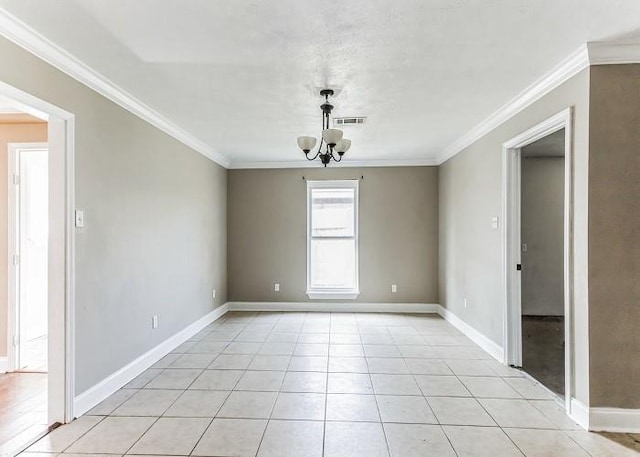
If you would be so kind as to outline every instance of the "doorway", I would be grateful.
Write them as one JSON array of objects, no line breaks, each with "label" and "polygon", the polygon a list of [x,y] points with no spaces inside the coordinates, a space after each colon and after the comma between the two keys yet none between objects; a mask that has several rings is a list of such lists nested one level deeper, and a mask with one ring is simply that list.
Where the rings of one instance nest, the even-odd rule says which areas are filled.
[{"label": "doorway", "polygon": [[520,368],[554,393],[560,401],[564,401],[566,412],[571,413],[573,366],[572,356],[573,262],[571,245],[573,229],[571,214],[573,210],[572,181],[572,109],[567,109],[508,141],[503,146],[503,264],[505,303],[504,335],[505,364]]},{"label": "doorway", "polygon": [[521,148],[521,210],[520,219],[521,259],[521,314],[522,336],[522,369],[560,397],[564,396],[565,365],[564,360],[564,271],[563,255],[564,209],[565,129],[562,129]]},{"label": "doorway", "polygon": [[14,143],[9,146],[10,207],[12,212],[9,216],[10,236],[13,245],[9,246],[12,263],[12,286],[8,289],[13,292],[9,298],[13,310],[10,314],[14,317],[13,330],[13,371],[47,373],[48,347],[48,159],[48,147],[47,143],[31,144]]}]

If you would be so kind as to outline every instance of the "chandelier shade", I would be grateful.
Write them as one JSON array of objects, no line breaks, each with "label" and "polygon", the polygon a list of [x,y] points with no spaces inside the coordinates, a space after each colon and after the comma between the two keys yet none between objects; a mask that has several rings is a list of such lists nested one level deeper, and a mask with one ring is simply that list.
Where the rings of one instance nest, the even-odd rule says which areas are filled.
[{"label": "chandelier shade", "polygon": [[316,138],[308,136],[302,136],[297,139],[298,147],[299,145],[300,149],[306,152],[308,152],[316,146],[317,140]]},{"label": "chandelier shade", "polygon": [[348,151],[351,145],[351,140],[344,138],[338,142],[334,148],[337,153],[342,155]]},{"label": "chandelier shade", "polygon": [[328,144],[328,145],[332,147],[336,145],[343,137],[343,132],[338,129],[325,129],[322,134],[324,142]]},{"label": "chandelier shade", "polygon": [[315,155],[309,155],[310,151],[315,148],[317,141],[316,137],[304,136],[298,137],[297,142],[298,146],[304,152],[306,159],[312,161],[319,158],[322,164],[326,167],[331,161],[340,162],[344,154],[348,151],[351,146],[351,141],[343,137],[343,131],[339,129],[330,128],[330,117],[334,106],[329,103],[329,96],[333,95],[334,91],[330,89],[324,89],[319,93],[326,100],[320,107],[322,111],[322,134],[320,138],[320,144]]}]

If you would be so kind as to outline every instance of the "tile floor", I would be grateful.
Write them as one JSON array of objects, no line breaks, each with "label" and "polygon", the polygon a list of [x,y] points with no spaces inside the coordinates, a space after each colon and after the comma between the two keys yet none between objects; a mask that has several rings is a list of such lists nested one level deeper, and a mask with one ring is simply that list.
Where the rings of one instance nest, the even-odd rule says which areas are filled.
[{"label": "tile floor", "polygon": [[499,364],[443,320],[433,315],[405,315],[326,313],[229,313],[169,354],[136,379],[82,417],[46,436],[27,450],[25,457],[63,454],[59,457],[78,457],[84,454],[201,456],[316,457],[519,456],[639,456],[638,436],[623,435],[612,437],[584,432],[567,417],[549,393],[515,371]]}]

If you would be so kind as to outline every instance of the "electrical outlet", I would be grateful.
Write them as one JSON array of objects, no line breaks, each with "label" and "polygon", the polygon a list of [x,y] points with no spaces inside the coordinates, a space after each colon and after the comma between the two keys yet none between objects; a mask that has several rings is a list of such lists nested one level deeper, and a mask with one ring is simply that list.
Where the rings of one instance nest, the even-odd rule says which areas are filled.
[{"label": "electrical outlet", "polygon": [[397,286],[396,284],[392,284],[391,288],[391,292],[394,293],[398,292],[397,291]]},{"label": "electrical outlet", "polygon": [[464,298],[464,308],[467,308],[467,298]]},{"label": "electrical outlet", "polygon": [[212,294],[212,298],[215,299],[216,297],[216,289],[213,289]]},{"label": "electrical outlet", "polygon": [[280,284],[278,283],[274,283],[274,290],[275,292],[279,292],[280,290]]},{"label": "electrical outlet", "polygon": [[158,316],[156,315],[155,314],[152,318],[152,329],[157,329],[158,327]]},{"label": "electrical outlet", "polygon": [[497,230],[499,226],[499,218],[496,216],[495,216],[491,218],[491,227],[493,230]]}]

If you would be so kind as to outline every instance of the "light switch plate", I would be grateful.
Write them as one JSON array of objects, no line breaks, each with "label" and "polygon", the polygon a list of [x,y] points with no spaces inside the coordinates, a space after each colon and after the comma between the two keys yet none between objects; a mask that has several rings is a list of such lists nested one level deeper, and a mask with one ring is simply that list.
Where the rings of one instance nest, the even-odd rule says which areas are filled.
[{"label": "light switch plate", "polygon": [[280,290],[280,284],[278,283],[274,283],[274,291],[279,292]]}]

